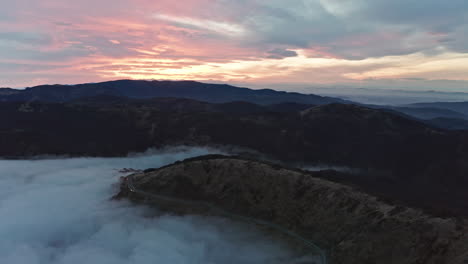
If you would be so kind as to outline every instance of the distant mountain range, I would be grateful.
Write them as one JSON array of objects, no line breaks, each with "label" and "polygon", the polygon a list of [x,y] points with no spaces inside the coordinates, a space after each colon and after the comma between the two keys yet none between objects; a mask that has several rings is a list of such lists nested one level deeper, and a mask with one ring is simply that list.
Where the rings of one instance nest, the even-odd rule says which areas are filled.
[{"label": "distant mountain range", "polygon": [[[90,97],[103,96],[112,96],[138,99],[165,98],[169,97],[190,99],[212,103],[243,102],[261,105],[275,105],[284,110],[287,104],[294,109],[304,109],[316,105],[321,105],[333,103],[341,103],[354,104],[354,102],[332,97],[279,91],[268,89],[257,90],[232,86],[223,84],[209,84],[192,81],[154,81],[132,80],[121,80],[98,83],[93,83],[73,85],[42,85],[21,90],[6,88],[0,88],[0,102],[29,102],[33,101],[63,103]],[[395,113],[400,113],[404,116],[421,120],[430,125],[441,128],[457,130],[468,129],[468,103],[426,103],[401,106],[362,105],[368,107],[380,109],[386,109]]]},{"label": "distant mountain range", "polygon": [[408,105],[408,107],[417,108],[430,108],[447,109],[456,112],[458,112],[466,116],[468,116],[468,102],[432,102],[430,103],[420,103],[412,104]]},{"label": "distant mountain range", "polygon": [[467,116],[459,112],[448,109],[431,107],[430,105],[418,107],[419,106],[398,106],[376,105],[363,105],[371,108],[384,110],[395,113],[395,114],[399,114],[405,117],[415,119],[435,127],[452,130],[468,130],[468,120]]},{"label": "distant mountain range", "polygon": [[[421,103],[411,104],[395,109],[415,117],[425,120],[429,124],[442,128],[454,130],[468,130],[468,102],[432,102],[428,103]],[[401,111],[403,107],[404,111]]]},{"label": "distant mountain range", "polygon": [[45,85],[28,88],[24,90],[17,90],[5,88],[0,89],[0,101],[6,102],[17,101],[66,102],[80,98],[101,95],[109,95],[123,97],[142,99],[161,97],[170,97],[185,98],[214,103],[221,103],[235,101],[243,101],[262,105],[289,102],[318,105],[333,103],[343,103],[347,101],[338,98],[309,95],[291,92],[284,92],[267,89],[256,90],[245,88],[241,88],[223,84],[209,84],[192,81],[154,81],[132,80],[121,80],[98,83],[93,83],[73,85]]}]

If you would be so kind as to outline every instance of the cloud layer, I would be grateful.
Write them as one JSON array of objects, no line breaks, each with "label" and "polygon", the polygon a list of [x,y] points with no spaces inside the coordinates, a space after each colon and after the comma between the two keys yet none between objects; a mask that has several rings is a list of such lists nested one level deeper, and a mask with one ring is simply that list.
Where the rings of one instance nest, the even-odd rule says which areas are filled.
[{"label": "cloud layer", "polygon": [[181,2],[170,1],[130,0],[77,1],[65,0],[6,0],[0,16],[0,86],[24,86],[42,83],[72,83],[124,78],[188,79],[250,82],[255,83],[280,82],[323,84],[334,83],[357,83],[368,80],[412,78],[452,80],[467,80],[468,63],[468,2],[461,0],[444,1],[440,0],[419,1],[415,0],[290,0],[189,0]]},{"label": "cloud layer", "polygon": [[185,158],[213,152],[205,149],[187,149],[175,151],[169,151],[139,157],[107,159],[101,158],[84,158],[26,161],[0,161],[0,263],[31,264],[70,264],[93,263],[109,264],[132,263],[136,264],[153,263],[170,264],[191,263],[278,263],[287,259],[293,261],[294,257],[291,252],[272,242],[250,227],[236,224],[225,219],[193,216],[169,216],[153,217],[153,211],[124,202],[117,202],[108,200],[116,191],[116,186],[111,186],[117,182],[120,175],[116,170],[123,167],[144,168],[159,166]]}]

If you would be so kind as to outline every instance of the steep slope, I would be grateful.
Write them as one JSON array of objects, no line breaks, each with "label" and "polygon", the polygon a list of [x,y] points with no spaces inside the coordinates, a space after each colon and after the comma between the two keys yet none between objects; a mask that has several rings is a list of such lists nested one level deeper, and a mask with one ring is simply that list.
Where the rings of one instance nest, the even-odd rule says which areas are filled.
[{"label": "steep slope", "polygon": [[468,135],[463,132],[452,132],[433,128],[419,122],[384,111],[352,105],[332,104],[313,107],[299,112],[282,110],[273,111],[268,107],[239,102],[224,104],[213,104],[185,99],[163,98],[147,100],[107,98],[101,99],[89,98],[64,104],[26,103],[0,103],[0,156],[14,158],[44,154],[82,156],[124,156],[131,152],[142,152],[151,147],[164,147],[169,145],[234,146],[254,150],[269,157],[295,166],[310,165],[333,165],[357,168],[363,172],[359,176],[336,179],[356,184],[367,190],[408,201],[421,206],[432,206],[440,210],[455,211],[468,215],[467,193],[465,187],[468,183],[468,169],[466,162],[468,155]]},{"label": "steep slope", "polygon": [[[330,163],[355,167],[384,167],[388,162],[383,155],[398,152],[403,148],[407,151],[423,151],[416,149],[428,140],[434,141],[428,147],[436,147],[439,140],[450,140],[446,132],[433,129],[421,123],[382,111],[351,105],[333,104],[315,107],[299,112],[278,109],[274,111],[270,108],[241,102],[235,102],[223,104],[211,104],[187,99],[163,98],[147,100],[121,99],[102,96],[98,98],[86,98],[66,104],[20,103],[5,103],[0,105],[3,131],[15,135],[14,131],[21,131],[30,133],[41,132],[46,136],[58,140],[63,137],[63,148],[75,153],[80,153],[79,149],[90,155],[113,154],[101,151],[101,142],[106,142],[105,134],[121,135],[118,148],[124,150],[125,142],[137,140],[143,142],[126,151],[138,151],[151,146],[159,146],[174,143],[215,144],[236,145],[254,149],[284,160],[303,162]],[[39,154],[52,150],[55,144],[42,144],[41,133],[37,133],[34,140],[23,143],[31,148],[37,146]],[[93,144],[81,144],[75,148],[76,142],[89,140],[86,135],[95,139]],[[15,155],[3,147],[3,155]],[[359,146],[359,153],[353,150]]]},{"label": "steep slope", "polygon": [[464,119],[450,118],[444,118],[440,117],[438,118],[437,118],[426,120],[427,123],[436,127],[453,130],[468,130],[468,120]]},{"label": "steep slope", "polygon": [[275,104],[287,102],[291,102],[307,104],[325,104],[335,102],[344,102],[346,101],[336,98],[288,92],[282,92],[268,89],[256,90],[245,88],[241,88],[223,84],[209,84],[191,81],[163,81],[121,80],[107,82],[72,85],[45,85],[29,88],[13,93],[5,93],[0,92],[0,101],[31,101],[56,102],[65,102],[84,97],[90,97],[98,95],[107,95],[134,98],[175,97],[192,99],[215,103],[219,103],[235,101],[242,101],[260,104]]},{"label": "steep slope", "polygon": [[[434,264],[438,263],[453,264],[462,264],[468,261],[468,224],[466,220],[451,218],[438,218],[417,210],[385,202],[350,187],[318,178],[340,173],[328,171],[310,173],[282,168],[278,166],[254,161],[220,156],[216,157],[209,156],[191,159],[158,169],[132,175],[132,186],[145,192],[176,198],[194,201],[208,202],[231,212],[242,215],[268,221],[282,226],[318,243],[327,253],[330,263],[351,264],[375,263],[384,264]],[[123,181],[118,198],[127,197],[134,201],[148,201],[146,196],[131,191],[128,187],[127,181]],[[158,199],[149,201],[158,204]]]}]

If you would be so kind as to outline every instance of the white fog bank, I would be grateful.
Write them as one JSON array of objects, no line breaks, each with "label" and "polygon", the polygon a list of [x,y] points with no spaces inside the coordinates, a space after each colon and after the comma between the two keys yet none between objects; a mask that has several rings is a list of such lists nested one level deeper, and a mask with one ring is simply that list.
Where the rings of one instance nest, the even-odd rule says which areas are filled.
[{"label": "white fog bank", "polygon": [[125,158],[83,158],[39,160],[0,160],[0,263],[11,264],[53,264],[60,263],[73,264],[94,263],[98,264],[149,263],[165,264],[264,263],[296,263],[292,253],[245,226],[241,226],[224,219],[195,216],[173,216],[149,217],[153,209],[135,206],[125,201],[111,201],[110,199],[117,191],[116,183],[121,175],[117,169],[126,168],[143,169],[165,165],[184,158],[213,153],[210,149],[190,148]]}]

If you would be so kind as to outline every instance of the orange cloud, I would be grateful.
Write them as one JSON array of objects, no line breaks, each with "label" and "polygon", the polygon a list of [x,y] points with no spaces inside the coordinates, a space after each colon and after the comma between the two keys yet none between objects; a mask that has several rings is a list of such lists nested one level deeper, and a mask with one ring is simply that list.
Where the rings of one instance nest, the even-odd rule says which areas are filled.
[{"label": "orange cloud", "polygon": [[[357,5],[343,5],[334,0],[323,0],[305,4],[301,1],[292,0],[287,4],[283,1],[157,0],[117,0],[109,1],[83,0],[79,1],[57,0],[32,1],[28,0],[16,0],[6,5],[10,19],[0,19],[0,86],[21,86],[46,82],[84,82],[123,78],[144,79],[183,79],[233,81],[248,80],[252,82],[330,83],[357,82],[370,78],[376,79],[411,78],[467,80],[468,51],[453,39],[451,33],[433,29],[429,30],[397,24],[379,24],[378,30],[368,23],[339,19],[351,17],[361,7]],[[271,51],[279,53],[287,51],[288,56],[272,56]]]}]

